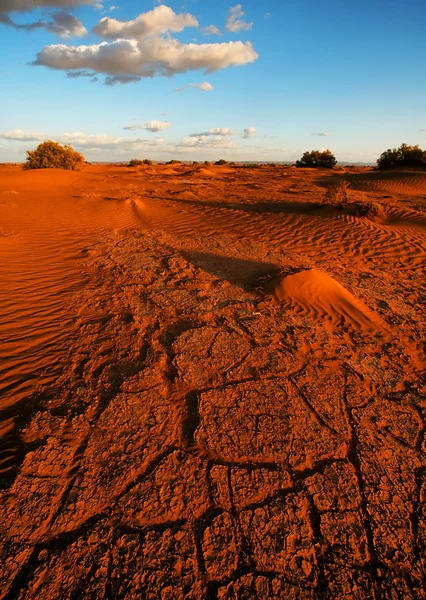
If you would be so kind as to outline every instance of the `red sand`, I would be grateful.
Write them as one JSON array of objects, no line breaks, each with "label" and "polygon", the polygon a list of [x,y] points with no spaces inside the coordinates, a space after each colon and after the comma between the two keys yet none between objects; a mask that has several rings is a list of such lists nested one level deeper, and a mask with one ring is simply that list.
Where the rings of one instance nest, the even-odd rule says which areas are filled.
[{"label": "red sand", "polygon": [[[426,531],[426,455],[423,376],[425,229],[425,174],[418,172],[377,173],[367,169],[320,171],[281,167],[192,167],[175,165],[132,169],[121,166],[86,166],[82,172],[23,171],[17,166],[0,166],[0,599],[128,598],[173,599],[284,598],[424,599]],[[322,206],[327,184],[343,177],[350,182],[348,207]],[[385,218],[357,218],[354,203],[371,201],[385,205]]]}]

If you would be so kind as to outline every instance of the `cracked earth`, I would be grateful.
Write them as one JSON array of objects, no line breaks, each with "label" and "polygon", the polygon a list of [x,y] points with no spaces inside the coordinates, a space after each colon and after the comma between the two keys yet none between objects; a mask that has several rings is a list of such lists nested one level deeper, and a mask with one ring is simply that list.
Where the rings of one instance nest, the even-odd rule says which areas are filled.
[{"label": "cracked earth", "polygon": [[[13,387],[3,408],[2,484],[0,510],[0,599],[159,599],[166,600],[285,599],[425,599],[426,471],[424,361],[420,345],[424,315],[422,281],[425,252],[418,205],[408,204],[404,190],[394,191],[394,225],[337,213],[298,211],[291,193],[321,199],[323,192],[317,173],[288,170],[286,210],[281,211],[283,176],[278,169],[225,172],[221,178],[192,185],[171,176],[110,167],[99,206],[129,207],[135,221],[87,235],[72,263],[85,281],[67,292],[61,328],[70,332],[46,381],[40,376],[33,389]],[[83,182],[72,180],[73,195],[99,193],[99,166]],[[312,303],[295,286],[297,273],[307,273],[314,286]],[[250,182],[257,192],[252,202],[236,208]],[[370,196],[381,198],[375,172]],[[232,195],[222,183],[233,176]],[[258,209],[267,198],[277,205]],[[129,195],[118,197],[125,185]]]}]

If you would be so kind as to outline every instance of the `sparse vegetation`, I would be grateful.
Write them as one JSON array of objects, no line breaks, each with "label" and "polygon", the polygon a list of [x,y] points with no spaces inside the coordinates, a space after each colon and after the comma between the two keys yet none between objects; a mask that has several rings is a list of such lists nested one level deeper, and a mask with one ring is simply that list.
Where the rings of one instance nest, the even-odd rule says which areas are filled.
[{"label": "sparse vegetation", "polygon": [[314,150],[310,152],[306,151],[300,159],[296,163],[296,167],[305,167],[328,168],[332,168],[338,163],[334,155],[331,151],[327,149],[322,151]]},{"label": "sparse vegetation", "polygon": [[347,204],[349,200],[349,196],[348,189],[350,187],[350,183],[345,180],[341,180],[330,185],[327,190],[324,197],[323,203],[334,206],[338,208],[342,208]]},{"label": "sparse vegetation", "polygon": [[34,151],[27,151],[27,159],[24,169],[33,169],[58,168],[68,170],[76,170],[82,167],[86,163],[84,156],[68,145],[63,146],[56,142],[50,140],[41,143]]},{"label": "sparse vegetation", "polygon": [[426,151],[421,149],[418,145],[412,146],[403,143],[399,148],[389,149],[383,152],[377,162],[377,166],[379,170],[387,170],[402,167],[426,167]]},{"label": "sparse vegetation", "polygon": [[182,161],[173,159],[165,163],[167,165],[178,164],[182,164]]},{"label": "sparse vegetation", "polygon": [[145,160],[137,159],[131,159],[128,164],[129,167],[133,167],[145,165],[152,165],[153,163],[153,161],[149,159],[143,159]]},{"label": "sparse vegetation", "polygon": [[383,219],[387,217],[387,211],[386,207],[382,204],[376,201],[369,201],[365,203],[357,203],[355,210],[357,216],[370,218],[381,218]]},{"label": "sparse vegetation", "polygon": [[228,163],[228,161],[224,159],[219,159],[221,160],[216,161],[214,164],[218,166],[225,165],[229,164]]}]

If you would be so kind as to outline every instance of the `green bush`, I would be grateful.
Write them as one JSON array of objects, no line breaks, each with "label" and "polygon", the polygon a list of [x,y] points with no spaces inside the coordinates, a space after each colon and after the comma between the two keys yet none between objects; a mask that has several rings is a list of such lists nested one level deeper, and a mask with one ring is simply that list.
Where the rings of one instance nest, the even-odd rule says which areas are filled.
[{"label": "green bush", "polygon": [[426,167],[426,151],[421,149],[418,145],[412,146],[403,143],[399,148],[389,149],[383,152],[377,162],[378,170],[386,170],[395,168],[408,166],[413,167]]},{"label": "green bush", "polygon": [[223,159],[221,159],[217,161],[213,164],[221,166],[222,165],[227,165],[228,163],[229,162]]},{"label": "green bush", "polygon": [[67,170],[78,170],[86,161],[82,154],[74,150],[71,146],[67,145],[62,146],[58,143],[50,140],[41,143],[34,151],[27,151],[27,159],[24,168],[29,169],[59,168]]},{"label": "green bush", "polygon": [[338,163],[334,155],[329,149],[322,151],[314,150],[310,152],[305,152],[300,160],[296,161],[296,167],[309,167],[328,168],[332,168]]}]

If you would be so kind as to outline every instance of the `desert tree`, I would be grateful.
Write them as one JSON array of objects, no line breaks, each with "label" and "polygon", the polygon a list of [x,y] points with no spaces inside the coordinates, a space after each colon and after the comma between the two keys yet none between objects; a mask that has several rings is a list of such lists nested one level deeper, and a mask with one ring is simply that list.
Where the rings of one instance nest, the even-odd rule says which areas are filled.
[{"label": "desert tree", "polygon": [[296,167],[309,167],[328,168],[332,168],[338,163],[333,153],[328,149],[326,150],[314,150],[310,152],[306,151],[300,159],[296,163]]}]

